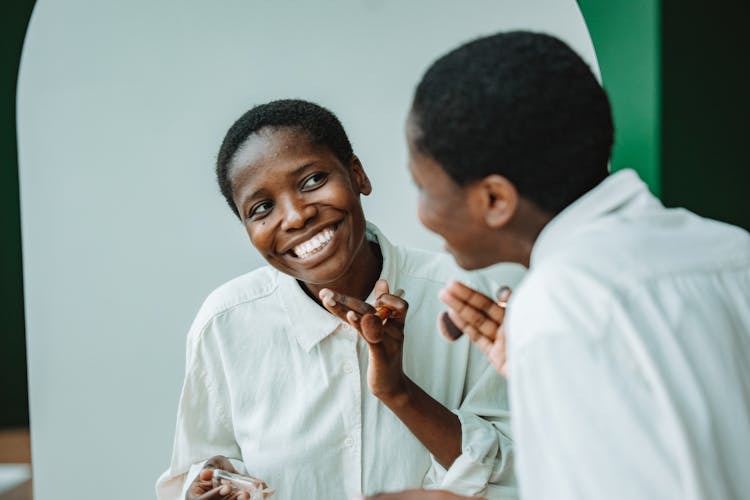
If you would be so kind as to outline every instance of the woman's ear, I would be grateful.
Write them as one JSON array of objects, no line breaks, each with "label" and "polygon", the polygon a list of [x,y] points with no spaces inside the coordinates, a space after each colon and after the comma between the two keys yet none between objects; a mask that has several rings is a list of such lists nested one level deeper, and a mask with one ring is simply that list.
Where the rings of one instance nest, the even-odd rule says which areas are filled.
[{"label": "woman's ear", "polygon": [[367,195],[371,193],[372,189],[370,181],[360,161],[356,155],[354,155],[350,163],[349,168],[350,176],[353,182],[353,184],[360,194]]},{"label": "woman's ear", "polygon": [[516,212],[518,206],[519,198],[518,192],[513,184],[506,178],[502,176],[493,174],[480,180],[477,187],[481,200],[481,209],[483,213],[485,223],[489,228],[496,229],[503,227],[512,219]]}]

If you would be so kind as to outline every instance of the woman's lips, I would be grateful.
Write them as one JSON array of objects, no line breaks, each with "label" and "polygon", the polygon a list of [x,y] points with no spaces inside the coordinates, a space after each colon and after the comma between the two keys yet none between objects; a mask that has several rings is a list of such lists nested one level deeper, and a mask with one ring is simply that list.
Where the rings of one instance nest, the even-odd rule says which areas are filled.
[{"label": "woman's lips", "polygon": [[325,227],[320,231],[307,240],[293,247],[290,251],[291,255],[302,260],[306,259],[320,252],[328,245],[335,235],[336,225]]}]

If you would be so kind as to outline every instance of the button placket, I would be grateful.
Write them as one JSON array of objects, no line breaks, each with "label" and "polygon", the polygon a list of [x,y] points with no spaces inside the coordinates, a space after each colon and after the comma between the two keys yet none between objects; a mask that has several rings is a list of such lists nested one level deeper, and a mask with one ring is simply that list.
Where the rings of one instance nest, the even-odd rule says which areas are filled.
[{"label": "button placket", "polygon": [[342,408],[344,427],[340,443],[343,448],[343,453],[347,455],[347,487],[351,487],[355,491],[361,491],[362,485],[362,460],[360,440],[362,424],[362,401],[358,346],[358,332],[348,324],[342,323],[340,327],[341,334],[339,337],[341,341],[337,350],[340,383],[344,385],[349,396]]}]

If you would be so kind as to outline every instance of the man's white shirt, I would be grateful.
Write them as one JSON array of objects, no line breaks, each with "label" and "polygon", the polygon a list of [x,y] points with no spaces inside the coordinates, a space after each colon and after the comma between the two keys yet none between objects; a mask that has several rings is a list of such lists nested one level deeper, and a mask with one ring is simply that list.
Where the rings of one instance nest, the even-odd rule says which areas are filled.
[{"label": "man's white shirt", "polygon": [[750,499],[750,237],[745,230],[699,217],[683,209],[665,209],[632,170],[615,173],[558,215],[542,231],[532,251],[530,272],[511,299],[508,315],[510,390],[520,496],[529,500],[708,499]]}]

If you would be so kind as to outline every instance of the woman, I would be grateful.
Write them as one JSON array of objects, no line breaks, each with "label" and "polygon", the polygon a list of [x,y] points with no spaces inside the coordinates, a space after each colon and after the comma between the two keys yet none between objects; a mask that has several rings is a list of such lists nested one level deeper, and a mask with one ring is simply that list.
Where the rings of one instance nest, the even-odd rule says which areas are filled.
[{"label": "woman", "polygon": [[[178,416],[172,463],[156,484],[160,498],[236,498],[210,482],[212,467],[235,470],[266,481],[281,499],[337,499],[364,492],[433,485],[464,494],[514,495],[505,387],[476,349],[465,339],[451,345],[436,338],[434,324],[441,307],[435,296],[445,282],[459,273],[447,256],[392,246],[374,226],[366,222],[359,197],[370,193],[371,185],[337,118],[325,108],[303,101],[274,101],[248,111],[229,130],[218,153],[217,172],[220,187],[231,209],[240,218],[254,246],[270,264],[226,283],[211,294],[201,308],[188,336],[186,374]],[[383,323],[373,322],[370,305],[387,305],[393,314]],[[494,286],[485,275],[460,276],[485,292]],[[403,288],[412,307],[408,314],[406,301],[388,293],[390,289]]]}]

